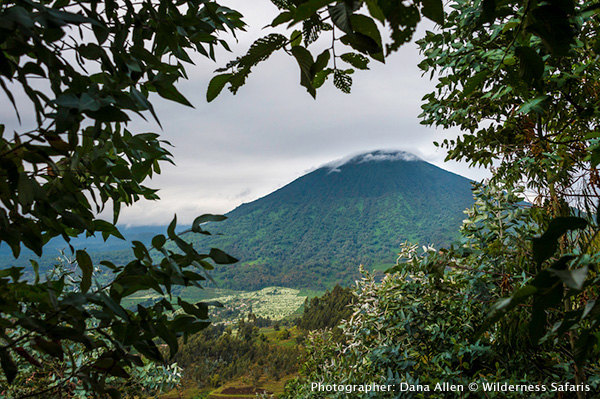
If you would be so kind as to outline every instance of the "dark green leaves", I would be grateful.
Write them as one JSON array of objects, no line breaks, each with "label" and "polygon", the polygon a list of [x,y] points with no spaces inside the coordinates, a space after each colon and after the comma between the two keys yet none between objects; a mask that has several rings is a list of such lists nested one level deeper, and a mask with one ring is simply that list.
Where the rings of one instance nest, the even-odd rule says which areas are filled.
[{"label": "dark green leaves", "polygon": [[476,74],[468,80],[464,86],[463,93],[463,97],[467,97],[477,89],[480,88],[481,83],[482,83],[489,74],[489,72],[487,71],[481,71]]},{"label": "dark green leaves", "polygon": [[519,74],[522,79],[533,86],[539,86],[544,70],[544,63],[542,59],[534,49],[530,47],[524,47],[522,46],[515,49],[515,53],[520,62]]},{"label": "dark green leaves", "polygon": [[[190,61],[188,53],[210,47],[207,57],[211,56],[218,45],[228,47],[223,38],[217,38],[217,32],[234,31],[243,27],[240,14],[215,3],[185,1],[188,14],[182,15],[173,4],[156,8],[151,2],[141,2],[132,15],[126,5],[123,13],[117,13],[115,1],[108,1],[105,8],[99,8],[89,0],[75,2],[70,0],[48,3],[37,1],[9,3],[2,10],[0,71],[6,79],[0,80],[0,84],[9,100],[15,104],[13,95],[5,83],[9,79],[20,87],[35,112],[35,122],[40,129],[10,138],[5,136],[0,139],[3,154],[9,154],[0,161],[0,174],[9,177],[24,170],[31,171],[23,179],[15,179],[16,186],[3,187],[1,202],[8,205],[5,233],[0,233],[0,240],[7,242],[18,256],[17,244],[21,242],[40,255],[42,234],[47,238],[102,231],[105,238],[117,231],[96,226],[95,217],[107,202],[114,202],[114,215],[118,216],[121,204],[131,204],[141,198],[156,199],[155,191],[142,185],[146,178],[161,171],[158,163],[169,160],[169,153],[164,149],[165,143],[156,136],[138,140],[123,130],[121,123],[128,122],[132,114],[148,111],[157,119],[154,109],[148,98],[149,92],[157,92],[161,97],[186,105],[191,105],[175,85],[186,75],[182,61]],[[40,91],[37,83],[32,85],[31,77],[43,80],[44,91]],[[84,37],[79,33],[92,28],[94,35]],[[86,198],[87,193],[93,193],[94,198]],[[66,58],[61,49],[71,54]],[[35,228],[28,222],[36,220]]]},{"label": "dark green leaves", "polygon": [[373,20],[366,16],[358,14],[349,16],[350,27],[351,31],[341,38],[341,42],[350,46],[358,51],[368,55],[381,62],[384,62],[383,48],[380,33],[377,26]]},{"label": "dark green leaves", "polygon": [[353,11],[351,7],[349,7],[347,3],[342,1],[337,3],[336,5],[330,6],[328,8],[331,19],[334,25],[342,31],[348,34],[352,34],[352,28],[350,20],[353,14]]},{"label": "dark green leaves", "polygon": [[76,253],[76,257],[78,265],[81,270],[81,281],[80,288],[82,293],[87,293],[87,292],[91,286],[92,282],[93,266],[92,261],[88,253],[82,250],[78,250]]},{"label": "dark green leaves", "polygon": [[313,98],[316,98],[316,91],[312,83],[314,76],[315,75],[311,73],[311,69],[314,63],[311,53],[305,48],[301,46],[294,46],[291,51],[297,62],[300,69],[300,84],[306,88]]},{"label": "dark green leaves", "polygon": [[227,254],[221,250],[216,248],[211,248],[211,249],[208,256],[216,262],[214,263],[221,264],[230,264],[235,263],[239,260]]},{"label": "dark green leaves", "polygon": [[307,19],[317,12],[321,8],[330,4],[334,0],[310,0],[300,5],[299,5],[294,15],[294,21],[297,22]]},{"label": "dark green leaves", "polygon": [[334,86],[343,92],[349,94],[351,90],[352,78],[348,75],[352,72],[344,71],[337,69],[334,72]]},{"label": "dark green leaves", "polygon": [[152,245],[155,249],[160,250],[166,242],[166,240],[165,236],[161,234],[154,237],[153,237],[152,241]]},{"label": "dark green leaves", "polygon": [[154,86],[159,95],[164,98],[170,100],[174,101],[179,103],[193,108],[193,106],[177,89],[174,84],[167,81],[155,81]]},{"label": "dark green leaves", "polygon": [[532,32],[540,37],[550,52],[558,56],[564,56],[568,54],[572,44],[574,43],[575,36],[575,32],[569,21],[569,16],[574,10],[573,2],[569,0],[563,1],[556,1],[551,4],[539,6],[531,11],[531,23],[527,26],[527,30]]},{"label": "dark green leaves", "polygon": [[12,358],[8,349],[4,348],[0,348],[0,364],[2,367],[5,377],[10,385],[18,374],[18,369]]},{"label": "dark green leaves", "polygon": [[485,22],[491,22],[493,21],[495,17],[496,5],[496,1],[494,0],[483,0],[482,3],[482,21]]},{"label": "dark green leaves", "polygon": [[224,77],[215,80],[211,80],[212,87],[210,89],[210,93],[207,93],[207,99],[214,99],[218,94],[226,83],[230,83],[230,91],[235,94],[239,88],[245,84],[245,82],[253,67],[269,58],[272,53],[281,48],[289,41],[284,35],[278,34],[271,34],[255,41],[245,55],[229,63],[225,68],[221,68],[216,71],[220,72],[224,72],[230,69],[234,69],[232,74],[226,82]]},{"label": "dark green leaves", "polygon": [[203,214],[195,219],[193,222],[192,227],[192,231],[198,233],[205,233],[205,230],[202,229],[202,224],[209,222],[215,222],[222,221],[227,219],[227,217],[223,215]]},{"label": "dark green leaves", "polygon": [[558,246],[558,239],[567,232],[571,230],[581,229],[586,227],[587,223],[584,219],[577,217],[559,217],[551,221],[549,226],[542,236],[533,238],[533,260],[539,265],[549,258],[554,255]]},{"label": "dark green leaves", "polygon": [[[525,286],[517,290],[508,298],[504,298],[492,306],[485,324],[480,333],[491,325],[499,320],[518,305],[533,297],[533,304],[529,329],[529,333],[533,342],[537,342],[543,337],[547,327],[547,310],[551,308],[561,308],[565,293],[565,287],[573,291],[567,293],[569,296],[584,289],[589,273],[589,267],[585,265],[569,269],[569,263],[575,263],[577,256],[569,254],[562,256],[549,267],[541,271]],[[560,217],[552,220],[543,235],[533,239],[533,257],[538,266],[554,255],[558,246],[558,240],[569,231],[586,228],[587,223],[583,218],[575,217]],[[583,317],[583,314],[571,314],[566,316],[562,323],[562,327],[554,328],[562,333],[578,321],[571,316]]]},{"label": "dark green leaves", "polygon": [[[18,257],[23,246],[41,256],[44,245],[55,236],[70,237],[101,232],[104,239],[122,237],[115,225],[122,207],[142,199],[157,200],[156,190],[146,187],[143,182],[159,171],[162,161],[172,162],[164,140],[156,133],[132,134],[125,125],[133,115],[143,116],[147,110],[158,120],[148,95],[153,92],[168,100],[191,106],[175,84],[187,76],[182,62],[191,62],[190,50],[213,59],[217,45],[229,49],[221,34],[244,29],[240,14],[214,2],[195,1],[123,3],[107,0],[99,8],[94,0],[60,0],[50,2],[36,0],[3,3],[0,12],[0,85],[9,101],[17,106],[12,90],[18,90],[34,112],[26,130],[7,136],[0,126],[0,204],[0,241]],[[100,260],[97,265],[112,269],[102,275],[102,285],[92,289],[95,267],[87,251],[75,251],[73,265],[61,265],[45,280],[36,263],[32,262],[34,272],[22,281],[22,269],[14,268],[0,271],[0,328],[4,342],[0,352],[0,361],[7,382],[21,381],[19,363],[37,368],[28,377],[27,392],[14,397],[43,395],[72,396],[73,380],[80,394],[119,397],[118,388],[140,362],[136,350],[154,360],[164,360],[156,345],[157,336],[176,351],[178,338],[205,328],[208,322],[193,315],[172,316],[173,306],[164,298],[148,308],[140,306],[137,313],[125,308],[122,301],[140,290],[151,290],[163,296],[175,287],[199,286],[204,277],[196,273],[198,264],[213,267],[208,261],[230,263],[234,260],[221,250],[202,255],[176,234],[174,222],[166,236],[155,236],[151,244],[165,256],[161,257],[140,242],[132,243],[135,259],[123,266]],[[113,206],[114,224],[97,218],[109,202]],[[209,97],[214,98],[226,82],[218,79],[210,88]],[[57,389],[47,392],[37,384],[40,375]],[[68,351],[72,369],[65,375],[62,360]],[[196,227],[204,220],[222,220],[216,216],[203,216]]]},{"label": "dark green leaves", "polygon": [[365,57],[360,54],[354,53],[345,53],[340,56],[341,59],[354,67],[358,69],[364,70],[368,70],[369,68],[368,67],[369,59]]},{"label": "dark green leaves", "polygon": [[211,80],[208,86],[206,96],[207,102],[210,102],[216,98],[220,93],[224,87],[229,81],[234,74],[228,73],[226,74],[222,74],[214,76]]},{"label": "dark green leaves", "polygon": [[422,5],[422,9],[421,11],[423,15],[436,23],[440,25],[444,25],[444,17],[443,4],[441,0],[421,0]]}]

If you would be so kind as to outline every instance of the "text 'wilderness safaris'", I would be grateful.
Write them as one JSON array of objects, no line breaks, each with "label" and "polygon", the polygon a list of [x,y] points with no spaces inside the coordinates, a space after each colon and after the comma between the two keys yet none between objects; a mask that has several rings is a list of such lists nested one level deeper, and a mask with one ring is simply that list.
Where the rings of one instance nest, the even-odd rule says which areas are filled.
[{"label": "text 'wilderness safaris'", "polygon": [[569,382],[554,382],[549,385],[537,384],[519,384],[478,382],[473,382],[467,385],[457,384],[442,382],[432,385],[411,384],[403,382],[399,384],[393,385],[388,384],[384,385],[372,383],[370,384],[333,384],[311,383],[311,390],[321,392],[343,392],[347,393],[360,392],[426,392],[430,391],[445,392],[481,391],[488,392],[587,392],[591,391],[591,387],[586,384],[573,384]]}]

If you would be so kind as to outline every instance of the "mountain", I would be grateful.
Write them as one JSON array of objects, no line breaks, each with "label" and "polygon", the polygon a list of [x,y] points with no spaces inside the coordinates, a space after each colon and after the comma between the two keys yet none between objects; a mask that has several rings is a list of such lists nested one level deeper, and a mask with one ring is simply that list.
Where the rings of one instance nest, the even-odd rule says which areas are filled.
[{"label": "mountain", "polygon": [[212,274],[223,286],[236,289],[258,289],[270,285],[320,289],[331,287],[336,283],[351,284],[358,274],[358,266],[363,263],[367,269],[385,269],[394,264],[400,245],[405,241],[424,244],[446,245],[458,236],[458,229],[464,217],[463,211],[472,204],[471,185],[468,179],[436,167],[409,153],[398,151],[374,151],[325,165],[301,177],[282,188],[260,199],[240,206],[227,214],[228,220],[208,226],[208,230],[222,235],[206,237],[189,237],[200,248],[217,247],[240,259],[239,263],[229,266],[218,266]]},{"label": "mountain", "polygon": [[[386,269],[394,264],[400,245],[406,241],[423,244],[446,245],[458,236],[458,229],[464,217],[463,211],[473,203],[469,180],[434,166],[409,153],[398,151],[372,151],[325,165],[301,177],[267,196],[243,205],[228,213],[226,222],[211,223],[206,227],[214,236],[192,234],[187,237],[201,253],[211,247],[219,248],[241,260],[233,265],[216,267],[212,274],[221,287],[243,290],[255,290],[270,286],[282,286],[323,290],[337,284],[350,285],[358,275],[358,267],[361,263],[368,269]],[[132,259],[131,241],[136,240],[149,243],[152,236],[166,231],[166,226],[119,228],[128,241],[111,238],[105,243],[101,238],[74,238],[71,243],[75,249],[87,249],[94,261],[109,260],[117,264],[125,264]],[[47,244],[42,258],[38,260],[41,270],[47,270],[55,264],[59,249],[67,248],[67,244],[58,237]],[[26,250],[18,260],[14,260],[7,246],[0,246],[0,267],[16,265],[30,268],[28,259],[37,257]]]}]

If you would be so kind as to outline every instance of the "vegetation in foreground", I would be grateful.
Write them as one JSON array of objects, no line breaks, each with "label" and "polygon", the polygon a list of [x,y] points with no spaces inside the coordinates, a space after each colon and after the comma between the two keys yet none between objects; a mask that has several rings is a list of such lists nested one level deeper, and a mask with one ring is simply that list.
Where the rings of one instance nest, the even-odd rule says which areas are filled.
[{"label": "vegetation in foreground", "polygon": [[[406,245],[400,254],[397,264],[380,283],[366,271],[356,290],[357,299],[351,317],[340,326],[346,341],[334,343],[332,331],[326,329],[311,333],[306,341],[307,352],[300,368],[300,377],[288,386],[286,398],[321,398],[325,393],[311,391],[310,382],[318,381],[327,384],[382,384],[399,386],[403,383],[428,386],[432,392],[423,393],[407,392],[408,397],[446,398],[449,393],[432,391],[437,382],[442,382],[467,387],[469,383],[492,383],[539,386],[534,395],[538,398],[568,398],[594,394],[600,387],[600,364],[596,353],[581,354],[573,353],[569,336],[559,335],[564,326],[555,296],[550,303],[523,303],[494,323],[486,315],[502,309],[507,300],[501,301],[509,292],[530,290],[535,284],[537,265],[532,260],[530,243],[522,238],[539,236],[548,220],[540,209],[523,205],[520,196],[489,186],[476,190],[477,200],[462,228],[463,237],[458,246],[444,249]],[[554,325],[554,329],[544,332],[545,323],[533,326],[529,321],[536,316],[536,308],[544,306],[546,322]],[[578,307],[586,308],[588,295],[597,295],[593,286],[575,293]],[[544,285],[546,290],[563,290],[562,282],[546,275]],[[330,398],[355,398],[357,393],[327,393]],[[398,392],[384,393],[378,392],[363,397],[398,397]],[[551,390],[552,383],[567,383],[571,385],[560,392]],[[511,397],[509,392],[486,392],[487,397]],[[481,398],[481,392],[465,391],[461,397]],[[577,387],[576,373],[581,373],[582,379]],[[524,393],[518,392],[513,396],[521,397]]]},{"label": "vegetation in foreground", "polygon": [[[499,188],[493,196],[525,187],[536,196],[532,213],[520,221],[538,235],[531,237],[514,225],[517,239],[513,242],[498,209],[491,209],[493,223],[478,232],[467,232],[465,245],[439,253],[426,248],[424,256],[403,251],[409,258],[394,271],[414,278],[395,281],[402,289],[393,292],[395,299],[414,292],[416,298],[400,310],[374,313],[398,328],[385,333],[412,336],[413,351],[388,351],[365,337],[347,355],[368,354],[371,362],[355,363],[366,375],[387,366],[397,371],[376,374],[392,380],[455,378],[459,381],[476,372],[488,378],[547,381],[555,376],[573,381],[573,386],[596,386],[600,319],[597,203],[600,189],[599,92],[599,6],[595,1],[452,0],[445,9],[441,0],[391,2],[386,0],[346,1],[272,1],[282,11],[270,26],[304,24],[288,37],[276,32],[256,41],[247,54],[230,62],[208,85],[207,99],[212,101],[227,84],[234,93],[246,82],[252,68],[280,49],[298,61],[302,84],[313,97],[328,77],[343,92],[350,92],[353,68],[366,69],[370,59],[380,61],[410,39],[422,15],[441,25],[441,33],[429,32],[421,42],[425,60],[418,65],[440,78],[435,92],[425,96],[424,123],[463,129],[465,135],[441,144],[449,150],[448,158],[485,166],[497,164],[491,186]],[[0,4],[0,85],[18,114],[12,83],[21,88],[35,111],[34,129],[7,135],[1,125],[0,238],[18,257],[22,245],[39,254],[52,236],[68,238],[82,233],[121,236],[116,225],[121,207],[142,199],[157,199],[156,192],[143,184],[171,157],[158,133],[132,133],[126,127],[131,115],[146,113],[157,119],[149,93],[190,106],[173,84],[187,74],[182,63],[191,60],[186,51],[196,51],[214,60],[214,46],[228,47],[219,34],[244,29],[240,14],[214,2],[180,1],[107,2],[58,0],[50,1],[5,1]],[[67,284],[67,273],[40,279],[34,262],[35,281],[24,281],[19,267],[0,271],[2,391],[16,397],[43,395],[120,397],[124,387],[134,386],[136,369],[149,360],[166,363],[155,341],[159,336],[174,357],[180,347],[177,339],[207,327],[208,304],[177,301],[185,313],[171,318],[173,307],[168,300],[173,286],[198,286],[214,263],[226,264],[236,261],[221,251],[199,252],[175,234],[175,219],[164,235],[155,236],[150,244],[164,255],[158,263],[151,259],[146,245],[134,243],[135,260],[123,265],[102,262],[116,277],[106,287],[93,282],[94,263],[85,250],[75,252],[79,273],[72,275],[75,286]],[[133,312],[123,308],[122,299],[151,288],[166,299]],[[462,317],[473,323],[475,342],[465,339],[455,322]],[[324,34],[333,44],[314,57],[308,48]],[[192,232],[207,234],[201,225],[224,218],[207,214],[193,222]],[[112,224],[96,216],[107,204],[113,204],[114,218]],[[376,20],[388,27],[391,41],[384,46]],[[325,376],[338,365],[313,369],[308,362],[307,371]],[[441,352],[418,339],[429,335],[440,344]],[[356,315],[353,322],[371,324],[370,315]],[[385,302],[386,286],[369,304]],[[315,359],[340,361],[339,370],[344,374],[343,356]],[[423,307],[410,318],[396,319],[415,307]],[[336,44],[353,48],[349,54],[336,53]],[[568,396],[587,397],[587,391],[568,392]],[[181,252],[164,247],[169,239]],[[452,320],[443,316],[462,309]],[[448,273],[455,265],[466,270]],[[514,364],[513,355],[524,363]]]},{"label": "vegetation in foreground", "polygon": [[[175,391],[184,398],[206,397],[214,399],[236,393],[243,396],[255,397],[252,392],[266,391],[277,396],[283,395],[286,382],[296,377],[301,357],[304,352],[304,339],[310,331],[327,328],[337,331],[336,327],[341,320],[349,317],[354,296],[349,288],[343,288],[339,284],[322,296],[306,299],[303,312],[298,318],[279,321],[275,321],[252,314],[242,317],[234,325],[216,324],[190,337],[186,342],[182,342],[179,353],[174,359],[182,371],[181,386]],[[340,334],[334,334],[334,340],[338,342],[344,339]],[[173,392],[160,398],[165,399],[175,394]]]}]

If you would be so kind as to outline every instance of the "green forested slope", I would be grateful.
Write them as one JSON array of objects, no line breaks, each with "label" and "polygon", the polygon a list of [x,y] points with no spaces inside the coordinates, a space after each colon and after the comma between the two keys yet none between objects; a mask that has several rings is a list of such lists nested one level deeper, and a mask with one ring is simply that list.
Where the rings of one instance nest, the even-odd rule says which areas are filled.
[{"label": "green forested slope", "polygon": [[401,243],[406,241],[426,243],[447,244],[453,239],[464,216],[462,211],[473,202],[469,180],[422,161],[407,153],[378,151],[356,157],[339,166],[331,165],[313,171],[265,197],[237,208],[228,214],[228,220],[209,226],[209,231],[224,235],[208,237],[189,237],[201,246],[215,246],[240,259],[239,263],[229,266],[219,266],[213,274],[224,286],[237,289],[256,289],[271,285],[318,288],[327,288],[337,283],[350,284],[357,275],[359,263],[369,268],[386,267],[393,263]]},{"label": "green forested slope", "polygon": [[[358,275],[358,266],[363,263],[367,269],[386,268],[393,264],[400,245],[405,241],[446,245],[455,238],[464,215],[462,211],[472,203],[472,198],[469,180],[423,161],[408,153],[376,151],[316,169],[263,198],[244,204],[227,214],[228,220],[207,226],[208,231],[222,235],[191,235],[187,237],[200,251],[216,246],[241,260],[237,264],[228,266],[219,265],[212,274],[222,287],[243,290],[253,290],[271,286],[284,286],[322,290],[338,284],[350,285]],[[77,240],[72,243],[77,249],[87,247],[94,259],[104,259],[123,264],[131,260],[130,242],[104,243],[100,240]],[[124,229],[125,237],[148,242],[149,228]],[[40,261],[41,269],[48,270],[54,263],[54,258],[58,252],[50,250]],[[7,253],[1,261],[4,266],[13,265],[26,266],[28,257],[24,257],[15,262]],[[165,227],[154,227],[155,232],[163,231]]]}]

